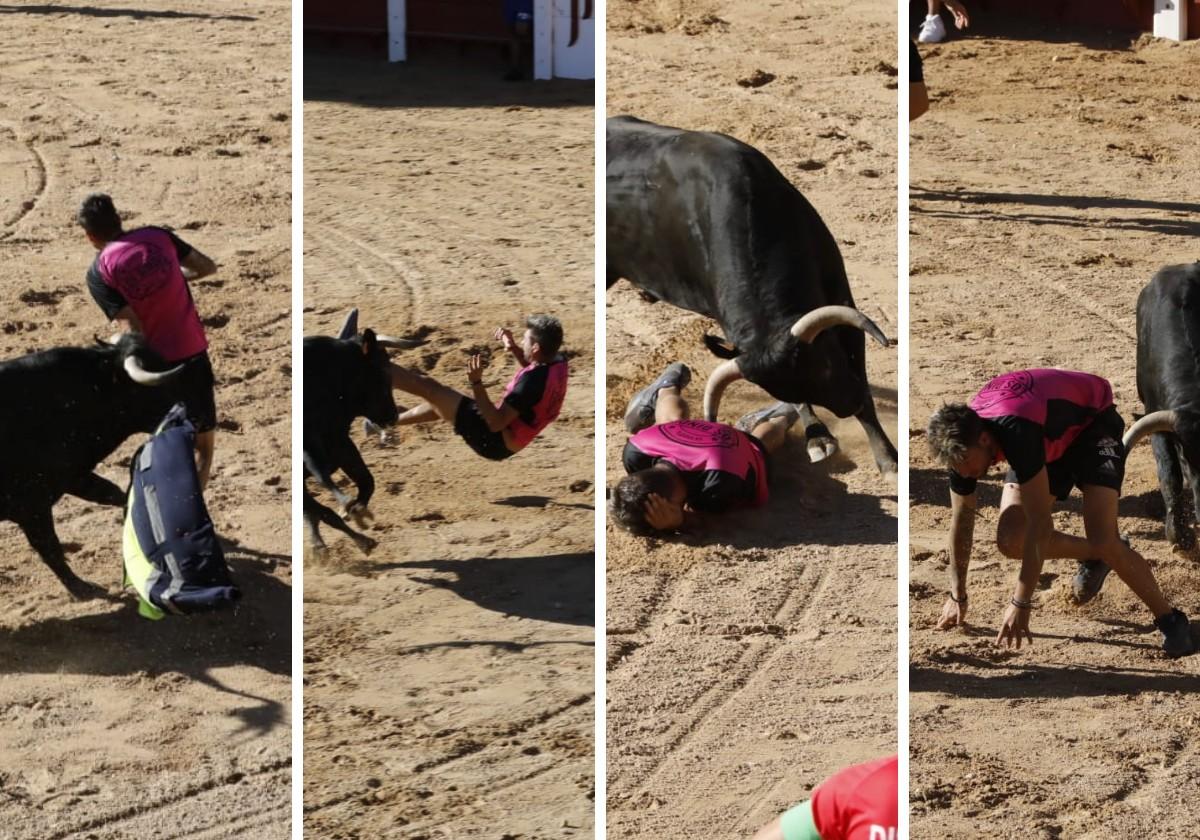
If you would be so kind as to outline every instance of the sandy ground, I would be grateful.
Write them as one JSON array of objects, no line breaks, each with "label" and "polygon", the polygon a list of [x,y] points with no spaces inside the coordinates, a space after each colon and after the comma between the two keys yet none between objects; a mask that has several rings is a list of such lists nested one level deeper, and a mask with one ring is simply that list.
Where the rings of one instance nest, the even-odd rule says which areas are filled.
[{"label": "sandy ground", "polygon": [[[895,750],[896,501],[894,488],[879,476],[860,425],[822,412],[843,447],[837,459],[810,465],[799,433],[778,454],[770,507],[714,520],[700,533],[669,541],[645,540],[608,527],[608,829],[610,838],[746,837],[837,769]],[[895,185],[896,169],[894,11],[885,3],[621,2],[608,6],[608,111],[688,128],[725,131],[763,150],[816,207],[840,243],[857,303],[890,335],[896,334]],[[620,479],[624,408],[630,396],[675,358],[692,365],[697,407],[703,380],[716,364],[699,340],[716,325],[665,304],[648,305],[624,282],[607,292],[607,482]],[[868,348],[868,369],[885,429],[895,439],[897,353]],[[730,421],[770,398],[744,382],[729,389],[721,414]],[[776,78],[759,88],[738,85],[758,71]]]},{"label": "sandy ground", "polygon": [[[1200,825],[1198,786],[1200,657],[1171,662],[1160,653],[1148,613],[1114,576],[1096,601],[1081,609],[1066,601],[1074,561],[1047,561],[1032,649],[1005,653],[991,646],[1018,566],[996,552],[993,541],[1002,473],[980,486],[981,513],[971,571],[971,626],[968,633],[933,630],[947,581],[948,492],[944,476],[927,458],[921,428],[941,401],[966,399],[988,378],[1007,369],[1061,365],[1110,377],[1119,409],[1128,423],[1141,408],[1135,390],[1135,304],[1137,293],[1160,266],[1194,260],[1200,227],[1195,181],[1200,96],[1182,84],[1200,60],[1200,43],[1176,45],[1114,34],[1029,29],[997,31],[998,22],[975,14],[975,36],[923,51],[933,111],[915,124],[912,146],[912,622],[911,704],[913,837],[1099,838],[1159,835]],[[1120,527],[1151,562],[1167,595],[1192,616],[1200,614],[1200,569],[1193,558],[1173,557],[1163,537],[1161,504],[1149,445],[1129,456]],[[1055,516],[1056,526],[1082,535],[1078,493]]]},{"label": "sandy ground", "polygon": [[[6,314],[0,333],[0,359],[54,346],[88,343],[109,330],[85,289],[84,272],[95,254],[72,222],[77,203],[89,190],[110,190],[131,225],[166,222],[222,266],[217,275],[192,286],[211,341],[221,424],[208,502],[245,598],[234,612],[151,623],[137,617],[132,596],[73,604],[12,523],[0,523],[0,757],[0,833],[9,838],[123,837],[286,838],[290,820],[290,559],[289,555],[290,343],[288,3],[268,0],[248,4],[97,0],[86,5],[0,5],[0,66],[5,92],[0,107],[0,301]],[[55,507],[57,527],[74,571],[119,595],[121,512],[66,498]],[[98,470],[123,486],[137,436]]]},{"label": "sandy ground", "polygon": [[499,58],[475,50],[462,58],[418,54],[407,67],[337,55],[310,55],[306,61],[305,334],[334,333],[348,307],[361,307],[360,325],[400,335],[426,335],[428,344],[395,358],[465,391],[468,354],[486,349],[493,361],[483,380],[497,397],[514,369],[490,336],[498,324],[519,328],[525,315],[545,311],[561,316],[572,374],[563,413],[529,448],[499,465],[476,457],[447,425],[405,427],[387,449],[355,433],[379,486],[372,507],[379,548],[364,558],[345,537],[325,529],[331,556],[324,567],[308,562],[305,580],[305,826],[309,836],[329,838],[591,837],[594,811],[594,527],[593,88],[585,83],[502,84]]}]

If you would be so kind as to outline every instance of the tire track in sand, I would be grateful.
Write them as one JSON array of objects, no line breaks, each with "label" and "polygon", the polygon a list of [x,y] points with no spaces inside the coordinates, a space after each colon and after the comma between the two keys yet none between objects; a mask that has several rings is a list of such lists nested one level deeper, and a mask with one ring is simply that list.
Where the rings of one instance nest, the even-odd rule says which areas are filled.
[{"label": "tire track in sand", "polygon": [[[415,284],[416,272],[393,256],[388,255],[333,223],[325,223],[315,228],[311,235],[316,245],[329,248],[344,266],[356,266],[363,275],[362,288],[380,293],[380,298],[389,300],[389,311],[396,309],[394,302],[398,297],[406,327],[417,323],[421,296],[417,293]],[[365,308],[369,301],[360,301],[360,307]]]},{"label": "tire track in sand", "polygon": [[[609,791],[623,798],[635,799],[647,793],[649,787],[666,764],[698,738],[708,722],[754,682],[756,677],[788,649],[785,643],[766,643],[749,647],[740,654],[734,666],[726,671],[720,679],[699,695],[684,714],[670,727],[659,752],[646,766],[638,771],[627,771],[625,777],[642,776],[630,780],[631,793],[622,795],[617,791]],[[813,572],[813,566],[805,564],[796,578],[782,584],[789,591],[772,617],[772,624],[790,624],[803,621],[811,609],[820,602],[830,576],[830,571]]]},{"label": "tire track in sand", "polygon": [[[248,781],[264,786],[276,781],[280,775],[290,775],[291,761],[290,757],[267,763],[247,772],[232,772],[221,777],[186,786],[178,792],[160,797],[155,801],[139,803],[103,816],[87,820],[74,826],[44,836],[40,840],[63,840],[85,832],[104,830],[135,821],[147,815],[185,804],[191,804],[230,787]],[[213,808],[213,817],[222,821],[221,827],[211,824],[199,828],[200,833],[226,828],[227,834],[218,836],[240,836],[232,831],[237,827],[236,816],[231,818],[223,809]],[[247,813],[246,818],[257,818],[266,813],[288,812],[288,805],[282,804],[274,808],[267,808]],[[194,837],[196,833],[182,833],[173,836],[180,837]],[[208,806],[198,805],[198,812]]]},{"label": "tire track in sand", "polygon": [[48,181],[46,159],[33,143],[22,138],[15,129],[8,125],[0,125],[0,139],[6,134],[12,143],[27,151],[33,163],[26,171],[32,170],[35,186],[32,196],[22,201],[8,217],[0,221],[5,230],[0,230],[0,241],[7,239],[15,233],[14,228],[33,211],[46,192]]}]

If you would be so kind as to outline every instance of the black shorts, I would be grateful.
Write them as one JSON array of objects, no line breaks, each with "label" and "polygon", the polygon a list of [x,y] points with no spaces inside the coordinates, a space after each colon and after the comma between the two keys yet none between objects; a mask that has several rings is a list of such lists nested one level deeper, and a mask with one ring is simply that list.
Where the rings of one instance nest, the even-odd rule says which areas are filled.
[{"label": "black shorts", "polygon": [[[1125,451],[1122,442],[1124,421],[1114,407],[1110,407],[1094,418],[1092,422],[1068,448],[1061,458],[1046,465],[1050,492],[1057,500],[1064,500],[1069,496],[1073,487],[1083,488],[1086,484],[1111,488],[1120,494],[1125,471]],[[1011,468],[1006,475],[1006,483],[1017,483],[1017,476]]]},{"label": "black shorts", "polygon": [[197,432],[205,432],[215,429],[217,421],[214,390],[215,386],[215,378],[209,357],[206,351],[181,361],[183,369],[175,382],[175,398],[185,404],[188,419],[194,426]]},{"label": "black shorts", "polygon": [[485,458],[497,461],[507,459],[514,454],[506,445],[501,432],[490,430],[474,399],[464,397],[460,400],[455,418],[454,429],[475,452]]},{"label": "black shorts", "polygon": [[772,476],[772,464],[770,455],[762,441],[757,438],[753,435],[748,433],[744,433],[750,441],[761,453],[766,470],[766,477],[769,484]]}]

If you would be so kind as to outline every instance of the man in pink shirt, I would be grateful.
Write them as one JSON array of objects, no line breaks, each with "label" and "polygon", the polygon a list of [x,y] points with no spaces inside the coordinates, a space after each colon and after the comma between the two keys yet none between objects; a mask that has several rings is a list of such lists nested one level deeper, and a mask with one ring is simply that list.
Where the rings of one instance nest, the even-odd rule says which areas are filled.
[{"label": "man in pink shirt", "polygon": [[741,507],[758,507],[768,503],[769,454],[783,445],[788,431],[800,416],[795,406],[781,402],[743,416],[735,426],[689,418],[689,408],[681,393],[691,380],[691,370],[679,361],[668,366],[659,378],[632,398],[626,414],[626,427],[632,434],[625,446],[622,458],[627,475],[614,487],[608,504],[614,523],[637,534],[681,529],[694,514],[718,513]]},{"label": "man in pink shirt", "polygon": [[[926,438],[933,456],[948,468],[951,497],[951,589],[938,625],[942,629],[964,624],[967,605],[966,576],[973,539],[977,483],[995,463],[1008,462],[996,540],[1002,554],[1022,561],[1020,573],[995,642],[1019,648],[1023,638],[1033,642],[1029,626],[1034,594],[1045,558],[1073,558],[1081,563],[1074,582],[1075,599],[1082,604],[1097,594],[1109,570],[1114,570],[1152,612],[1166,654],[1179,657],[1195,650],[1188,619],[1165,598],[1146,560],[1118,535],[1118,498],[1124,478],[1123,420],[1115,409],[1110,383],[1092,374],[1054,369],[1011,371],[992,380],[967,404],[944,405],[930,418]],[[1051,516],[1054,500],[1066,499],[1074,486],[1082,491],[1085,539],[1055,531]]]},{"label": "man in pink shirt", "polygon": [[467,376],[473,395],[467,396],[423,374],[392,365],[392,386],[420,397],[425,402],[400,414],[397,426],[443,420],[453,424],[455,430],[476,453],[490,460],[504,460],[524,448],[559,415],[565,396],[569,372],[566,358],[558,353],[564,337],[559,319],[546,315],[528,317],[522,343],[518,345],[509,329],[498,328],[494,335],[520,366],[508,383],[500,400],[493,402],[481,380],[486,364],[478,353],[469,359]]},{"label": "man in pink shirt", "polygon": [[216,263],[171,232],[161,227],[143,227],[126,232],[110,196],[92,193],[83,201],[76,219],[98,253],[87,273],[87,286],[94,300],[121,332],[141,332],[150,347],[167,362],[184,368],[173,385],[196,430],[197,469],[203,490],[210,476],[215,439],[216,415],[213,372],[207,351],[208,343],[187,282],[215,273]]}]

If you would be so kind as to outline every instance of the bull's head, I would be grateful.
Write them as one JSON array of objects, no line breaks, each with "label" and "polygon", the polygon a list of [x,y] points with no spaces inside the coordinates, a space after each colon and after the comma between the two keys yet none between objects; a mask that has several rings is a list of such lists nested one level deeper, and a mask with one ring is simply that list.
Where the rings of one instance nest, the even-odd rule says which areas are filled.
[{"label": "bull's head", "polygon": [[856,397],[861,387],[841,379],[852,374],[842,354],[822,354],[814,352],[814,342],[823,331],[834,326],[851,326],[866,332],[884,347],[892,344],[875,323],[858,310],[847,306],[824,306],[810,311],[795,322],[786,334],[773,337],[764,348],[756,348],[742,357],[730,359],[719,365],[710,376],[705,388],[704,409],[706,419],[715,420],[722,395],[728,386],[739,379],[749,378],[778,399],[796,403],[812,401],[814,383],[823,382],[826,388],[837,387],[836,396]]},{"label": "bull's head", "polygon": [[394,424],[398,416],[398,410],[394,399],[390,375],[391,363],[387,349],[407,349],[423,345],[425,341],[378,335],[368,328],[359,335],[358,324],[358,309],[352,309],[338,333],[338,339],[357,343],[364,359],[364,402],[362,415],[372,422],[381,426]]}]

